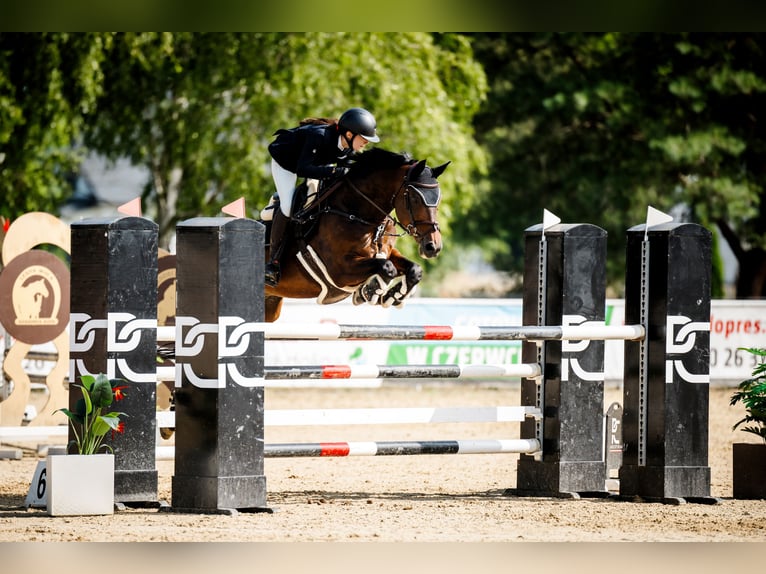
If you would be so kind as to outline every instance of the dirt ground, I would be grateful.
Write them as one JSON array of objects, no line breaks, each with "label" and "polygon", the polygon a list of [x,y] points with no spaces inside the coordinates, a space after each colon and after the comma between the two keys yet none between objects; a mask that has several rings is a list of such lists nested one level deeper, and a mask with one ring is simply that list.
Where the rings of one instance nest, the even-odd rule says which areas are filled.
[{"label": "dirt ground", "polygon": [[[743,432],[730,430],[742,412],[728,404],[731,389],[711,387],[709,463],[711,470],[711,495],[721,500],[715,505],[693,504],[673,505],[605,499],[524,498],[505,495],[506,489],[515,487],[517,454],[501,454],[265,459],[268,502],[274,514],[205,515],[158,512],[155,508],[122,510],[109,517],[48,517],[43,509],[24,509],[24,503],[38,458],[36,448],[26,448],[23,460],[0,460],[0,541],[171,541],[175,542],[246,541],[509,542],[513,541],[596,542],[766,541],[766,501],[744,501],[732,499],[731,443],[753,441]],[[393,406],[490,406],[519,404],[519,386],[450,385],[440,386],[385,386],[375,389],[266,389],[266,408],[311,408]],[[483,423],[479,424],[396,425],[384,427],[324,427],[307,436],[308,429],[299,427],[266,427],[266,443],[374,440],[419,440],[518,437],[518,423]],[[157,461],[160,500],[170,502],[173,461]],[[623,401],[620,388],[606,388],[605,405]]]}]

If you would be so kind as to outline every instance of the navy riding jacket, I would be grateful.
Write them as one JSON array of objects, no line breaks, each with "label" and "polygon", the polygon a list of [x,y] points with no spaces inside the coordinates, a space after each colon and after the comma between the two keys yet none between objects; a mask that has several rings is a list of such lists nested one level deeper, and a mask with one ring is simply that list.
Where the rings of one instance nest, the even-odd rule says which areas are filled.
[{"label": "navy riding jacket", "polygon": [[275,132],[276,139],[269,145],[268,149],[272,157],[280,166],[302,178],[323,179],[331,178],[334,174],[335,166],[338,162],[351,156],[351,147],[341,151],[338,146],[339,133],[335,124],[320,125],[310,124],[290,129],[281,129]]}]

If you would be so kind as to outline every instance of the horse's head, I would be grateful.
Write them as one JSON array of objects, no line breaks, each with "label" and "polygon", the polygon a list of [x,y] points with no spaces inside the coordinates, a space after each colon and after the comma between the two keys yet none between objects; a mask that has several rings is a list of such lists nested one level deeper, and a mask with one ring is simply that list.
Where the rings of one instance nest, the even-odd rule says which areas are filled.
[{"label": "horse's head", "polygon": [[[426,160],[415,161],[407,153],[394,153],[378,147],[359,155],[353,165],[347,179],[349,194],[336,193],[334,197],[340,201],[333,207],[349,211],[364,219],[379,223],[381,214],[387,219],[391,230],[397,224],[418,242],[420,255],[425,258],[437,257],[442,248],[442,240],[437,219],[437,211],[441,198],[441,192],[437,179],[451,162],[433,168],[426,166]],[[358,196],[363,196],[369,205],[359,205]],[[395,211],[396,219],[391,219],[389,213]]]},{"label": "horse's head", "polygon": [[442,248],[442,240],[437,219],[437,209],[441,199],[441,192],[437,179],[444,171],[450,162],[445,163],[437,167],[431,168],[426,165],[426,160],[420,160],[408,166],[402,187],[395,199],[395,207],[397,218],[411,236],[418,241],[420,255],[425,258],[432,258],[437,256]]}]

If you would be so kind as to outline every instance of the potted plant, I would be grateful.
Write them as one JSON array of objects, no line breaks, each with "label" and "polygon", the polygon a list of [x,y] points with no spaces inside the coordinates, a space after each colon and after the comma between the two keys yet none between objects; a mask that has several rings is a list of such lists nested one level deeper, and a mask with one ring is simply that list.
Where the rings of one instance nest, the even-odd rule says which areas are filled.
[{"label": "potted plant", "polygon": [[760,437],[761,442],[733,443],[733,497],[737,499],[766,499],[766,349],[750,348],[741,348],[753,355],[757,361],[751,377],[740,383],[730,402],[732,406],[740,403],[746,408],[746,415],[734,425],[733,429],[739,428],[743,431]]},{"label": "potted plant", "polygon": [[68,417],[73,437],[68,446],[76,452],[63,455],[48,455],[47,460],[47,509],[49,515],[112,514],[114,507],[114,456],[112,447],[103,442],[108,433],[124,432],[124,422],[119,418],[126,413],[110,410],[113,403],[123,399],[125,387],[118,378],[110,380],[105,374],[81,376],[81,384],[72,385],[79,388],[82,395],[78,400],[73,410],[66,408],[57,409]]}]

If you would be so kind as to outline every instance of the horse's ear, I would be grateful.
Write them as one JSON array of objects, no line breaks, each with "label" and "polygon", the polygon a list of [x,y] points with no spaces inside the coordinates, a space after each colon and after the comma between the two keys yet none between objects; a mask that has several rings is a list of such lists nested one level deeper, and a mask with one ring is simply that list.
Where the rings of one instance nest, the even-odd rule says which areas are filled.
[{"label": "horse's ear", "polygon": [[432,174],[434,178],[438,178],[445,170],[447,167],[451,162],[449,161],[439,166],[432,168]]},{"label": "horse's ear", "polygon": [[415,179],[422,173],[426,166],[426,159],[419,161],[411,167],[409,173],[409,177]]}]

